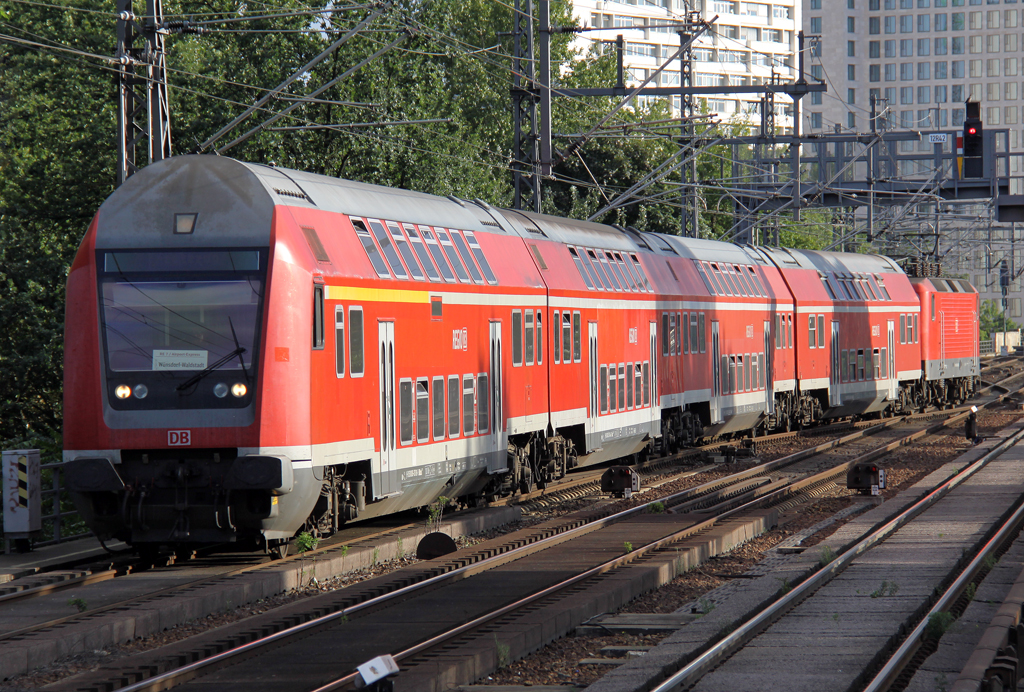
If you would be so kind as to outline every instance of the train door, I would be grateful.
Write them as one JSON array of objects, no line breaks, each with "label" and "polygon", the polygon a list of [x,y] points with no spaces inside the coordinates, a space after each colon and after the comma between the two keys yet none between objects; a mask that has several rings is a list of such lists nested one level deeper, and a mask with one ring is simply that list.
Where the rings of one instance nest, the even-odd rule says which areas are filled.
[{"label": "train door", "polygon": [[[490,326],[490,342],[489,389],[488,395],[490,400],[491,422],[491,451],[498,451],[504,449],[506,445],[503,437],[505,421],[502,402],[503,380],[501,321],[491,321]],[[506,455],[501,455],[500,464],[496,466],[503,469],[506,464]],[[484,396],[483,391],[479,395]]]},{"label": "train door", "polygon": [[720,346],[719,325],[718,321],[711,321],[712,347],[712,366],[713,386],[712,395],[710,403],[710,416],[712,425],[722,422],[721,407],[721,403],[722,385],[721,380],[722,374],[720,360]]},{"label": "train door", "polygon": [[396,486],[397,473],[395,467],[395,426],[394,323],[381,321],[379,325],[379,379],[381,415],[380,420],[380,455],[379,468],[374,470],[374,483],[381,491],[373,493],[377,497],[392,494],[398,490]]},{"label": "train door", "polygon": [[830,405],[834,406],[838,406],[842,404],[842,400],[840,388],[840,377],[841,373],[840,364],[840,354],[839,341],[840,323],[837,321],[831,321],[831,340]]},{"label": "train door", "polygon": [[888,320],[887,325],[887,341],[888,349],[887,358],[889,383],[888,386],[888,397],[891,401],[895,401],[897,397],[898,378],[895,366],[895,320]]},{"label": "train door", "polygon": [[599,408],[599,391],[598,387],[599,377],[598,338],[598,327],[597,322],[588,322],[588,343],[590,404],[589,409],[589,420],[590,432],[597,431]]},{"label": "train door", "polygon": [[649,333],[650,355],[650,399],[652,431],[656,430],[660,431],[660,404],[658,392],[657,341],[657,321],[651,321]]},{"label": "train door", "polygon": [[766,414],[771,415],[774,413],[773,368],[774,359],[771,329],[771,321],[765,319],[763,334],[765,361],[762,365],[765,375]]}]

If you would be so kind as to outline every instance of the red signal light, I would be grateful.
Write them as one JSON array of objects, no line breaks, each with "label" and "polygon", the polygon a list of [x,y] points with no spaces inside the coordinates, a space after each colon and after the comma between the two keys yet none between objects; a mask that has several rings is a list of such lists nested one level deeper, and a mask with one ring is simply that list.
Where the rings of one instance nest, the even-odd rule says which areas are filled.
[{"label": "red signal light", "polygon": [[975,127],[969,127],[967,131],[968,136],[969,135],[976,135],[977,133],[977,128]]}]

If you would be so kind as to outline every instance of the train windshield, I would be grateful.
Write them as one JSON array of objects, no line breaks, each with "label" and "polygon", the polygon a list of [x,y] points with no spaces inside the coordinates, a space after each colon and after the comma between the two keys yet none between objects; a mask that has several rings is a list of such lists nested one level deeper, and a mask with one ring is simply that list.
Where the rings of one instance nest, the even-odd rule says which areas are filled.
[{"label": "train windshield", "polygon": [[[265,275],[265,253],[258,250],[232,251],[100,252],[100,300],[109,379],[123,382],[133,393],[129,396],[114,395],[128,403],[142,404],[134,394],[136,380],[143,384],[150,404],[168,403],[195,394],[209,405],[243,405],[252,389]],[[225,396],[225,388],[235,396]]]}]

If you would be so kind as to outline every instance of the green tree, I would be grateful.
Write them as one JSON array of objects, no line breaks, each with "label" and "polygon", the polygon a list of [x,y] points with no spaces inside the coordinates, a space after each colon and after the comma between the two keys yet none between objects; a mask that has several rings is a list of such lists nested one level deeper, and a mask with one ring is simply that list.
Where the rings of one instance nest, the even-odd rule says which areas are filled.
[{"label": "green tree", "polygon": [[986,340],[992,338],[993,333],[1002,332],[1015,331],[1020,329],[1020,325],[1013,321],[1006,318],[999,301],[993,300],[984,300],[982,303],[979,316],[981,335],[981,339]]}]

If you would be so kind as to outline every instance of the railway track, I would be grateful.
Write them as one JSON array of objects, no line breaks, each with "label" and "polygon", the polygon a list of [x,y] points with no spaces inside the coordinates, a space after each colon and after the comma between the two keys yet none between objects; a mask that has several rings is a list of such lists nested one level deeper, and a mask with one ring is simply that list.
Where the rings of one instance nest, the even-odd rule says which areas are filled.
[{"label": "railway track", "polygon": [[[843,589],[839,584],[827,594],[824,589],[854,565],[870,563],[873,550],[895,536],[942,502],[955,490],[980,474],[1024,437],[1024,429],[1018,429],[981,458],[968,465],[923,497],[840,554],[754,616],[737,625],[735,629],[654,688],[658,692],[692,689],[699,690],[718,690],[729,684],[735,684],[740,671],[749,670],[756,653],[741,655],[760,636],[778,638],[787,628],[784,618],[801,616],[821,606],[818,602]],[[872,692],[904,689],[915,668],[935,647],[937,622],[950,621],[943,613],[955,616],[973,596],[973,590],[994,563],[994,557],[1016,537],[1024,523],[1024,500],[1019,497],[998,517],[977,546],[964,554],[931,592],[913,595],[921,600],[899,605],[899,610],[910,614],[905,626],[908,635],[895,634],[880,655],[866,657],[864,671],[858,675],[851,657],[847,662],[847,669],[834,686],[824,685],[818,689],[842,689],[851,681],[856,688]],[[780,679],[778,674],[763,677],[766,688],[774,686]],[[857,637],[856,623],[838,636]],[[800,686],[805,683],[795,676],[789,679],[789,684]],[[896,594],[874,593],[870,598],[884,598]],[[885,605],[896,608],[894,598]],[[815,665],[830,666],[827,662],[817,661]],[[808,661],[815,653],[807,650]]]},{"label": "railway track", "polygon": [[[679,550],[687,539],[700,542],[701,536],[738,518],[767,520],[770,514],[812,496],[844,475],[849,464],[882,454],[963,419],[968,413],[958,410],[939,423],[899,435],[872,448],[849,451],[841,461],[822,459],[869,436],[873,439],[903,421],[898,418],[820,445],[812,449],[659,499],[674,513],[654,518],[642,504],[615,511],[608,507],[586,519],[568,516],[558,526],[544,525],[463,551],[456,560],[422,563],[312,601],[287,613],[242,624],[206,643],[190,642],[121,667],[102,670],[86,679],[66,681],[76,689],[165,689],[202,676],[202,685],[238,689],[258,683],[262,689],[279,679],[284,689],[343,689],[355,682],[351,674],[331,678],[319,663],[315,672],[294,669],[294,661],[331,660],[333,669],[346,672],[382,651],[392,651],[410,669],[405,686],[424,681],[424,672],[438,656],[455,659],[454,651],[472,645],[503,620],[523,618],[522,612],[578,594],[584,581],[591,592],[594,580],[609,582],[607,575]],[[448,609],[456,621],[451,628],[440,628]],[[497,594],[499,602],[487,603],[479,594]],[[251,659],[253,663],[241,670],[233,665]],[[384,633],[385,643],[369,633]],[[488,645],[493,658],[496,639]],[[126,687],[110,680],[133,682]],[[322,659],[317,652],[334,652]],[[475,661],[488,655],[477,651]]]}]

